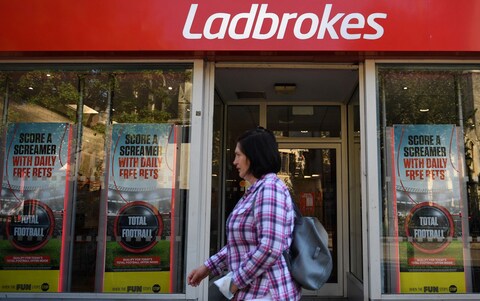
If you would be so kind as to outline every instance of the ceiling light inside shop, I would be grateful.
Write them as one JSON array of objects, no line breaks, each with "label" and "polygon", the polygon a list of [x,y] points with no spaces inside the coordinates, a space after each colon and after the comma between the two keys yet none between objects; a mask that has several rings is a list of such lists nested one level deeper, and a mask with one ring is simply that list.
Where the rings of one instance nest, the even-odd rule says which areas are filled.
[{"label": "ceiling light inside shop", "polygon": [[314,115],[314,107],[312,106],[293,106],[292,109],[292,114],[296,116],[310,116]]},{"label": "ceiling light inside shop", "polygon": [[292,83],[277,83],[275,84],[274,85],[274,89],[277,94],[290,94],[296,91],[296,84]]}]

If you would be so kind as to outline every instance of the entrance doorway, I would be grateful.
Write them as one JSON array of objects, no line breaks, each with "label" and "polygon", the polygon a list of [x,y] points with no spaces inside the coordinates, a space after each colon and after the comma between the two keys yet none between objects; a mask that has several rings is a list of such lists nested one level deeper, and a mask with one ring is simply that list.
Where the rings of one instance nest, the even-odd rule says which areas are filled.
[{"label": "entrance doorway", "polygon": [[[245,131],[260,125],[273,131],[277,138],[282,159],[282,169],[279,175],[291,189],[292,197],[304,214],[318,217],[328,231],[330,251],[334,260],[334,269],[328,282],[318,291],[304,291],[303,296],[320,297],[348,297],[347,274],[352,275],[362,286],[362,261],[361,228],[361,206],[350,204],[350,195],[360,195],[360,190],[352,193],[352,188],[359,181],[352,181],[348,162],[360,162],[351,158],[353,154],[359,155],[354,145],[359,143],[358,87],[359,83],[358,66],[324,66],[220,65],[215,70],[215,97],[212,156],[212,189],[211,214],[210,254],[216,253],[225,243],[225,223],[230,213],[247,188],[247,183],[241,179],[233,165],[236,138]],[[350,233],[359,233],[360,238],[350,238]],[[361,202],[359,196],[352,201]],[[355,224],[349,224],[348,220],[354,220]],[[355,246],[355,250],[350,249],[351,244]],[[361,175],[354,174],[355,179]]]},{"label": "entrance doorway", "polygon": [[325,228],[329,237],[328,247],[332,255],[334,266],[329,281],[317,292],[304,292],[303,295],[341,295],[342,289],[342,279],[337,276],[343,274],[342,253],[342,240],[337,239],[342,233],[341,212],[338,207],[342,199],[341,181],[342,177],[341,151],[340,144],[325,144],[283,143],[278,146],[282,159],[282,169],[278,174],[289,187],[292,198],[304,216],[316,216]]}]

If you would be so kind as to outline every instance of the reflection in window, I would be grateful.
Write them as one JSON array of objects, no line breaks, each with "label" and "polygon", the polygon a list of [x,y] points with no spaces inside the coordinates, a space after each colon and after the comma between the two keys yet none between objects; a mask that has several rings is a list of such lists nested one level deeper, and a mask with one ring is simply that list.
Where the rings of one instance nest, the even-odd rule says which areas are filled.
[{"label": "reflection in window", "polygon": [[478,264],[480,233],[478,187],[480,172],[480,161],[478,128],[479,124],[478,101],[480,94],[480,78],[477,71],[458,67],[385,65],[378,68],[378,90],[380,110],[381,142],[383,194],[382,202],[383,280],[383,293],[410,294],[475,293],[480,291],[480,268]]},{"label": "reflection in window", "polygon": [[72,72],[41,70],[42,71],[18,72],[7,72],[3,74],[8,77],[8,98],[9,102],[8,111],[8,122],[73,122],[75,119],[75,110],[65,104],[72,103],[76,103],[79,97],[77,89],[78,79],[76,73]]},{"label": "reflection in window", "polygon": [[6,100],[7,98],[8,100],[8,79],[7,74],[3,73],[0,72],[0,109],[1,115],[0,120],[1,124],[3,124],[4,112],[4,104]]}]

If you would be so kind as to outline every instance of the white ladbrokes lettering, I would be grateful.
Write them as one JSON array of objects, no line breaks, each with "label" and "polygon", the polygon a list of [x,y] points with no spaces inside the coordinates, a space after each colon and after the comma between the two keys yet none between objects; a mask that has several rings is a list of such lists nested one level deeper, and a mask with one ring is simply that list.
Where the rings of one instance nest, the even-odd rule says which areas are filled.
[{"label": "white ladbrokes lettering", "polygon": [[[326,4],[322,16],[312,13],[284,13],[281,17],[273,12],[267,12],[268,4],[252,4],[249,12],[232,15],[228,13],[220,12],[212,14],[204,21],[202,33],[191,31],[195,22],[203,22],[196,19],[198,4],[191,4],[190,9],[183,30],[183,36],[187,39],[224,39],[226,36],[234,40],[251,39],[261,40],[274,39],[283,39],[288,29],[293,28],[292,32],[297,39],[304,40],[313,38],[324,39],[327,34],[333,39],[357,40],[361,39],[370,40],[376,40],[382,37],[385,29],[378,23],[378,19],[387,19],[387,13],[372,13],[366,17],[359,13],[341,14],[331,15],[332,4]],[[339,24],[340,28],[338,33],[334,26]],[[359,33],[363,28],[369,33]],[[238,28],[239,22],[242,22],[242,28]],[[241,33],[237,31],[244,29]],[[264,29],[264,21],[266,25]]]}]

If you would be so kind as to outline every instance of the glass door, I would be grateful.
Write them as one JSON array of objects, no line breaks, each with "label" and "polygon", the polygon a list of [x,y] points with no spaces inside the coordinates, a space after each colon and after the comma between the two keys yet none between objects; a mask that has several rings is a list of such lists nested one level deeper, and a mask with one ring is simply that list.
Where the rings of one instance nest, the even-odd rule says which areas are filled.
[{"label": "glass door", "polygon": [[289,188],[294,201],[304,216],[316,216],[324,226],[329,236],[329,247],[334,263],[333,271],[329,280],[319,291],[304,291],[303,295],[332,296],[343,296],[343,282],[342,243],[341,205],[342,196],[341,181],[341,166],[340,144],[328,144],[280,143],[279,148],[282,159],[282,168],[279,174]]}]

